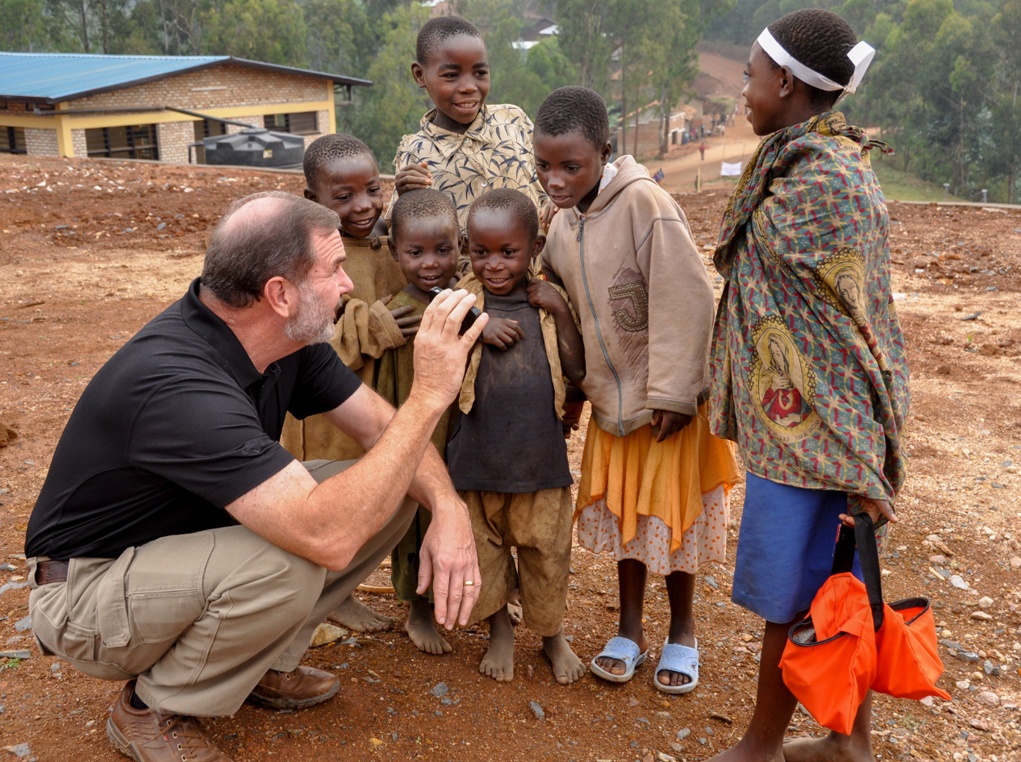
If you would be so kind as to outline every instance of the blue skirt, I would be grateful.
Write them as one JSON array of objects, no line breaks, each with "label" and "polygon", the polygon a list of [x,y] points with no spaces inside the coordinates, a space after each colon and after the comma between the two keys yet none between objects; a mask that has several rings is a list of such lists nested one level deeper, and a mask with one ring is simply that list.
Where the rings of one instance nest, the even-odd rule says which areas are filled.
[{"label": "blue skirt", "polygon": [[[747,473],[746,490],[735,563],[732,601],[773,623],[792,622],[808,609],[816,593],[831,573],[833,554],[840,523],[838,514],[847,513],[847,494],[842,492],[809,489],[775,483]],[[861,571],[856,554],[853,571],[860,579]]]}]

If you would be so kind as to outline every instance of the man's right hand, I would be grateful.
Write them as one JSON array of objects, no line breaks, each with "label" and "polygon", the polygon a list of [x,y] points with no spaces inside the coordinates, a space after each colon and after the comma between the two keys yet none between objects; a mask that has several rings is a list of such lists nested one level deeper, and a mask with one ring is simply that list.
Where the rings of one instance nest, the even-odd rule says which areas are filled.
[{"label": "man's right hand", "polygon": [[484,312],[463,335],[459,335],[460,326],[465,316],[476,301],[476,297],[464,290],[444,290],[433,299],[424,313],[415,339],[414,362],[415,374],[411,394],[416,396],[421,395],[439,410],[443,410],[452,403],[459,393],[466,366],[467,355],[480,336],[490,317]]}]

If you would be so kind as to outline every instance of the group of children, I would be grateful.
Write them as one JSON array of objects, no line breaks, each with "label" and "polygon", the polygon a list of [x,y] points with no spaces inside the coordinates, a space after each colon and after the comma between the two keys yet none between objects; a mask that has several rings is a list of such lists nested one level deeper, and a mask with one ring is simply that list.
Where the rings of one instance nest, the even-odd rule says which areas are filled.
[{"label": "group of children", "polygon": [[[625,683],[651,653],[642,620],[647,571],[665,576],[671,618],[652,683],[664,693],[687,693],[699,684],[699,656],[693,612],[694,574],[702,563],[724,560],[729,490],[741,477],[731,442],[737,441],[749,478],[734,584],[735,601],[767,619],[755,717],[730,759],[781,759],[783,734],[794,706],[778,674],[782,635],[825,579],[836,524],[854,509],[887,516],[903,475],[897,436],[907,405],[903,344],[890,299],[885,205],[867,161],[868,139],[831,108],[861,77],[846,55],[857,40],[846,23],[827,11],[800,11],[771,24],[752,49],[744,95],[751,125],[764,139],[727,209],[715,264],[728,283],[714,324],[713,290],[681,208],[630,155],[611,162],[607,109],[599,95],[585,87],[561,87],[544,100],[533,122],[516,106],[490,104],[487,49],[477,28],[459,17],[434,17],[420,31],[412,74],[436,106],[397,150],[395,189],[385,217],[378,167],[365,143],[346,135],[324,135],[305,152],[306,196],[338,211],[354,290],[348,297],[332,343],[345,362],[396,407],[406,399],[412,383],[414,332],[435,289],[466,288],[491,318],[471,355],[458,401],[432,436],[471,515],[482,578],[473,621],[487,621],[491,639],[479,670],[500,682],[513,678],[513,627],[518,604],[527,626],[540,635],[557,682],[575,683],[587,670],[563,634],[573,525],[582,546],[615,554],[620,600],[618,631],[588,666],[601,679]],[[410,606],[406,629],[417,648],[436,655],[452,650],[434,625],[428,598],[418,593],[417,556],[429,517],[422,511],[391,559],[395,591]],[[283,441],[301,459],[356,457],[360,453],[322,420],[289,421]],[[591,405],[576,501],[565,441],[577,424],[582,399]],[[388,621],[352,598],[332,617],[360,631],[383,627]],[[863,735],[827,739],[824,759],[860,758],[869,741],[866,705]],[[865,452],[848,423],[849,411],[871,435]],[[855,210],[853,223],[828,215],[826,206]],[[804,746],[787,759],[812,759],[821,749]],[[839,372],[812,364],[844,356]],[[858,289],[837,288],[850,277]],[[806,216],[790,213],[799,202]]]}]

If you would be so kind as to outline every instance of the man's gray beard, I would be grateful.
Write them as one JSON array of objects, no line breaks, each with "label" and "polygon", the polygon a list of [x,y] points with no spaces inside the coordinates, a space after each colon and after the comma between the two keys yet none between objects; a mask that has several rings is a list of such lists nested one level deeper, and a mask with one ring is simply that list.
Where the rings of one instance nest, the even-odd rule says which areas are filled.
[{"label": "man's gray beard", "polygon": [[312,288],[302,284],[299,288],[299,309],[297,315],[290,319],[285,326],[285,335],[291,340],[305,345],[328,342],[332,339],[334,331],[334,314],[324,302],[320,299]]}]

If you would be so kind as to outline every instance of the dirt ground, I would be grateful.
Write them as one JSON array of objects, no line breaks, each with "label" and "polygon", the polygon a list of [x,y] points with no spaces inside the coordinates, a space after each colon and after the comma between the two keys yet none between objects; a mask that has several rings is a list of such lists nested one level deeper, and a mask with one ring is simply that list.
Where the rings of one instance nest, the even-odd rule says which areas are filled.
[{"label": "dirt ground", "polygon": [[[1017,526],[1021,441],[1021,313],[1021,210],[891,204],[894,281],[912,369],[912,413],[906,434],[912,469],[883,563],[887,598],[926,595],[933,600],[946,672],[940,683],[954,700],[916,702],[879,697],[872,731],[877,759],[1008,761],[1021,758],[1019,667],[1021,663],[1021,550]],[[178,297],[199,271],[208,230],[231,200],[254,191],[276,188],[301,192],[299,176],[228,169],[0,156],[0,589],[0,759],[121,760],[105,738],[104,725],[119,686],[82,676],[61,662],[41,655],[30,636],[22,550],[24,530],[62,427],[84,386],[104,361],[149,319]],[[217,743],[235,760],[398,759],[702,760],[738,740],[753,704],[760,622],[729,602],[731,565],[704,568],[697,586],[696,605],[702,660],[701,685],[692,695],[670,698],[653,690],[651,665],[642,667],[630,683],[616,687],[589,676],[570,688],[555,685],[536,636],[519,627],[513,683],[497,684],[476,671],[487,642],[483,629],[460,630],[451,635],[453,655],[422,656],[399,629],[311,650],[306,663],[338,673],[344,687],[334,700],[304,712],[280,714],[246,706],[234,716],[206,722]],[[607,558],[575,552],[566,630],[577,652],[588,661],[614,633],[617,613],[615,567]],[[725,200],[719,192],[679,196],[708,260]],[[662,580],[653,577],[646,599],[649,642],[664,641],[668,606]],[[392,595],[364,595],[370,604],[400,619],[404,616]],[[729,550],[735,548],[743,491],[734,490]],[[817,724],[799,711],[792,734],[819,732]]]}]

